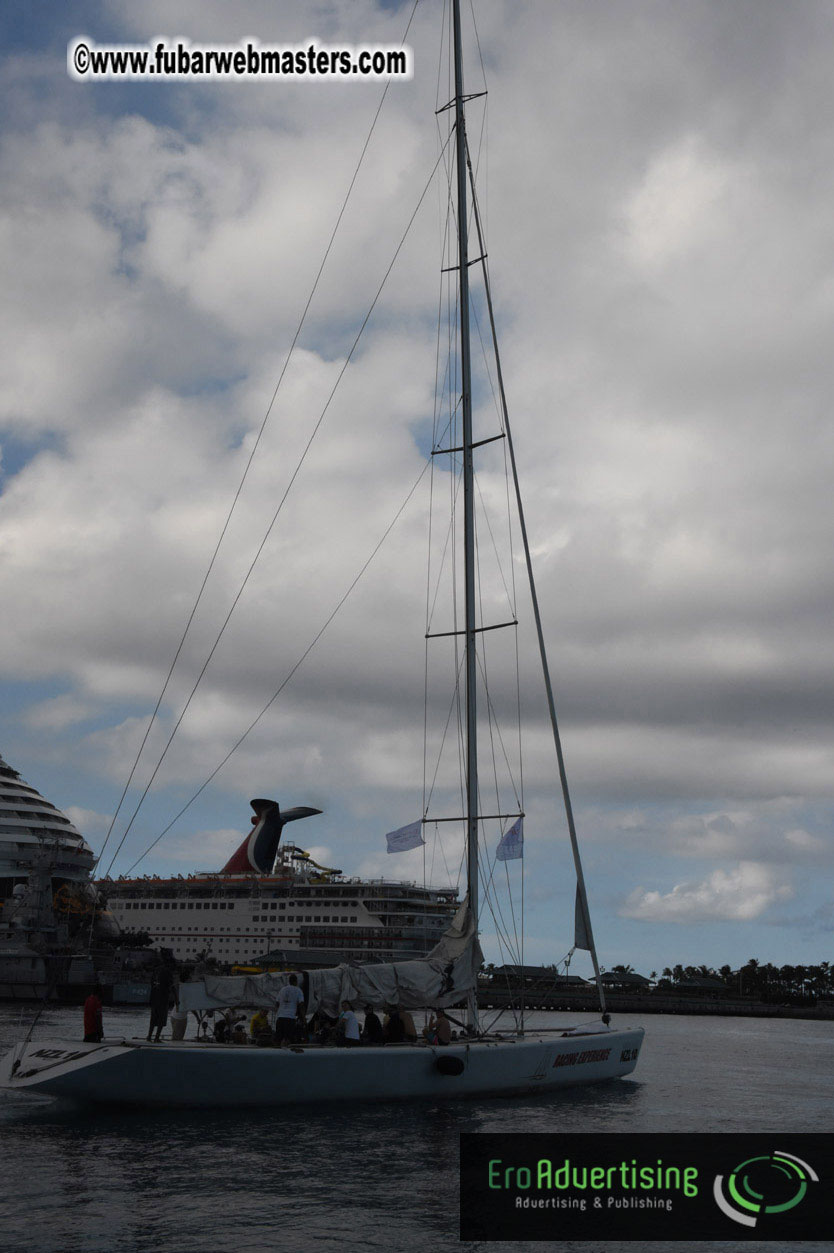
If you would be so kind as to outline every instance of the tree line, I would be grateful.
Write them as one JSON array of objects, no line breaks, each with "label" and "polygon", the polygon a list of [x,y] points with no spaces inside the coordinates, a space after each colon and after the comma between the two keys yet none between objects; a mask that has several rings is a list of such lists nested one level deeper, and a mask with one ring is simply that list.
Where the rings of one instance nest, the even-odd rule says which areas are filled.
[{"label": "tree line", "polygon": [[[834,995],[834,970],[829,962],[807,965],[787,965],[779,966],[751,958],[737,970],[726,964],[717,969],[704,964],[698,966],[677,964],[663,969],[660,979],[656,970],[648,977],[661,983],[685,984],[689,981],[708,978],[721,983],[738,995],[753,997],[764,1001],[781,1000],[788,998],[816,998]],[[631,973],[632,966],[616,965],[611,968],[612,973]]]}]

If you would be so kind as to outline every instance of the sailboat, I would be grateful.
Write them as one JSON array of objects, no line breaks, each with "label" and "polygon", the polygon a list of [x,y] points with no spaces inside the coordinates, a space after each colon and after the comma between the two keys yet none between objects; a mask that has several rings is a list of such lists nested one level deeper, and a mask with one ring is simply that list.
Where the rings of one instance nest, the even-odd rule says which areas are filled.
[{"label": "sailboat", "polygon": [[[257,1107],[373,1100],[454,1098],[543,1092],[622,1077],[634,1071],[643,1042],[644,1030],[612,1028],[605,1006],[545,651],[543,633],[508,422],[506,433],[556,755],[576,873],[575,946],[590,952],[599,989],[601,1016],[596,1022],[549,1031],[484,1030],[478,1014],[477,979],[482,960],[479,942],[479,833],[484,820],[478,777],[477,640],[481,629],[477,619],[474,450],[470,353],[469,226],[468,188],[471,172],[467,149],[459,0],[453,8],[454,112],[456,139],[457,260],[462,444],[450,451],[461,454],[463,495],[464,624],[461,630],[466,701],[463,732],[467,893],[450,927],[425,959],[309,971],[303,975],[304,1012],[337,1015],[342,1006],[439,1010],[466,1004],[467,1021],[457,1037],[442,1045],[427,1038],[418,1042],[338,1048],[300,1043],[285,1047],[266,1047],[192,1039],[151,1042],[123,1039],[80,1044],[65,1040],[24,1042],[6,1057],[0,1079],[10,1089],[90,1102],[152,1107]],[[274,1009],[289,975],[271,972],[256,976],[206,978],[179,985],[179,1008],[196,1014],[244,1007]],[[482,258],[484,249],[473,185],[471,210]],[[486,296],[493,331],[492,304],[487,283]]]}]

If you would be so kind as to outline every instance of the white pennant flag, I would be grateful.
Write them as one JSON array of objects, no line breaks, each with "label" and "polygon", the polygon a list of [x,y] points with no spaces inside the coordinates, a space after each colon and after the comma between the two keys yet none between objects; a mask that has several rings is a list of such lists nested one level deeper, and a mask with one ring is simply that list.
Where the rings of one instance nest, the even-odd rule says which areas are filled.
[{"label": "white pennant flag", "polygon": [[504,834],[499,842],[495,859],[503,861],[523,858],[523,819],[519,818]]},{"label": "white pennant flag", "polygon": [[387,848],[387,854],[396,853],[409,850],[425,844],[422,834],[422,821],[418,821],[390,833],[386,834]]}]

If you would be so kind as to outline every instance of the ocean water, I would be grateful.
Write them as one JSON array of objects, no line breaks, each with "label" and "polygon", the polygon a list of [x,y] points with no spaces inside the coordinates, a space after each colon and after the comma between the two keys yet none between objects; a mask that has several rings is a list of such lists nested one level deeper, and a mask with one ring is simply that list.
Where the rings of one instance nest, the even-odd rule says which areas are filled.
[{"label": "ocean water", "polygon": [[[0,1249],[15,1253],[243,1253],[353,1249],[442,1253],[455,1248],[602,1250],[635,1250],[641,1246],[628,1242],[458,1243],[458,1156],[460,1132],[647,1131],[831,1131],[834,1124],[834,1022],[617,1015],[616,1026],[645,1025],[646,1041],[635,1076],[594,1087],[524,1098],[334,1107],[331,1111],[195,1112],[100,1112],[0,1090]],[[81,1009],[47,1008],[38,1021],[35,1038],[81,1037]],[[33,1015],[29,1007],[0,1006],[0,1050],[4,1051],[27,1030]],[[105,1035],[145,1035],[146,1012],[126,1009],[105,1011]],[[751,1241],[689,1242],[690,1249],[749,1250]],[[530,1022],[551,1026],[580,1020],[582,1015],[538,1014]],[[805,1251],[834,1248],[833,1241],[780,1246]]]}]

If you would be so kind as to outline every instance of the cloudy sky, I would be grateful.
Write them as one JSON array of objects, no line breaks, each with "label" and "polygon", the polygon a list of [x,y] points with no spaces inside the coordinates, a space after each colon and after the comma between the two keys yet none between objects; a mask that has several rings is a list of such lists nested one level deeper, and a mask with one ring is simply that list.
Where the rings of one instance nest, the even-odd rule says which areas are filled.
[{"label": "cloudy sky", "polygon": [[[832,809],[832,393],[834,299],[832,9],[828,1],[734,0],[476,0],[479,45],[467,60],[467,87],[490,93],[471,113],[507,388],[601,960],[651,971],[673,963],[832,960]],[[70,39],[134,44],[178,35],[197,42],[400,44],[413,5],[355,0],[89,2],[46,7],[10,0],[2,8],[0,490],[0,672],[4,757],[74,819],[99,851],[269,404],[383,91],[382,82],[74,83],[66,72]],[[346,358],[439,154],[435,109],[446,102],[438,3],[419,3],[409,34],[415,77],[392,85],[210,580],[102,864],[106,868],[282,497],[291,489],[180,729],[113,867],[124,873],[216,768],[309,647],[398,511],[423,467],[432,422],[442,215],[434,182],[347,369]],[[385,856],[384,832],[418,818],[422,801],[427,475],[394,531],[320,642],[237,753],[140,865],[142,874],[219,867],[247,825],[250,795],[322,808],[297,838],[317,856],[352,873],[422,878],[423,855]],[[528,961],[557,960],[570,947],[573,886],[544,718],[525,673]],[[455,837],[445,851],[427,850],[426,872],[436,884],[458,879]],[[341,380],[297,477],[293,473],[341,373]],[[487,958],[503,958],[485,920]],[[496,487],[487,455],[483,491]]]}]

